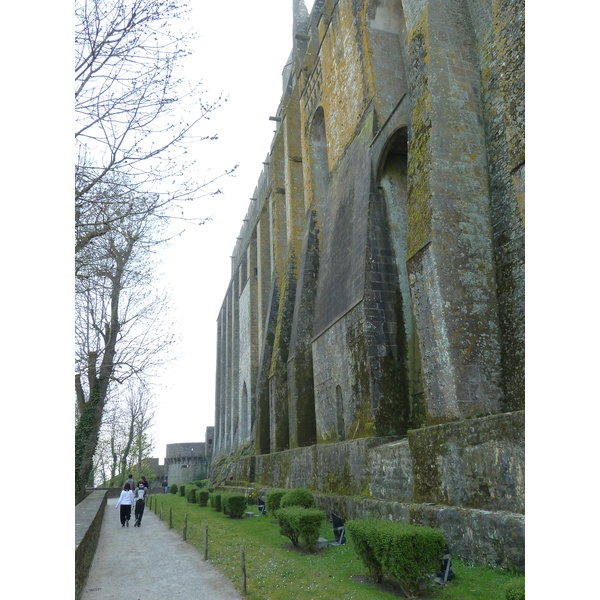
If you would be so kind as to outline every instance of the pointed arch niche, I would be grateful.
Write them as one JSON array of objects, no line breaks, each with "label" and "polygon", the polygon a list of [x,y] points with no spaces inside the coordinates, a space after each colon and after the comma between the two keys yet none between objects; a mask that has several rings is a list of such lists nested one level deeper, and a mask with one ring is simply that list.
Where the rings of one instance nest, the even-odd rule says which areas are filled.
[{"label": "pointed arch niche", "polygon": [[327,139],[325,123],[325,117],[323,108],[319,106],[315,112],[310,128],[309,146],[310,152],[310,169],[312,200],[312,204],[316,207],[318,221],[322,220],[324,211],[326,207],[326,200],[329,182],[329,171],[327,147]]},{"label": "pointed arch niche", "polygon": [[423,417],[423,388],[421,372],[421,363],[415,319],[413,312],[407,265],[407,159],[408,131],[406,126],[402,126],[391,135],[383,151],[378,172],[378,189],[385,203],[391,244],[394,252],[397,276],[397,283],[401,298],[401,314],[396,325],[396,338],[395,349],[396,359],[405,370],[408,381],[408,398],[402,400],[409,403],[405,408],[409,426],[417,426]]}]

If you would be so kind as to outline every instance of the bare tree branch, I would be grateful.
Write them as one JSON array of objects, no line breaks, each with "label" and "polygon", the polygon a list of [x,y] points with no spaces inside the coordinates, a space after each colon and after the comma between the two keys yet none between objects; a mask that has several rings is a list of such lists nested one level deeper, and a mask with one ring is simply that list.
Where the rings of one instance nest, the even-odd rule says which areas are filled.
[{"label": "bare tree branch", "polygon": [[[183,28],[190,9],[184,0],[76,0],[76,50],[75,63],[76,161],[75,194],[76,252],[107,232],[110,225],[106,215],[93,204],[104,195],[96,190],[110,178],[112,186],[125,185],[128,189],[112,189],[112,200],[134,190],[139,195],[151,192],[158,204],[145,209],[162,212],[165,218],[181,218],[181,204],[220,191],[215,185],[221,177],[231,174],[236,166],[206,181],[195,181],[189,174],[195,171],[186,151],[190,143],[217,139],[216,133],[190,134],[227,100],[221,96],[208,101],[200,82],[190,83],[178,74],[178,65],[189,54],[188,43],[195,35]],[[203,219],[197,217],[191,221],[202,223]]]}]

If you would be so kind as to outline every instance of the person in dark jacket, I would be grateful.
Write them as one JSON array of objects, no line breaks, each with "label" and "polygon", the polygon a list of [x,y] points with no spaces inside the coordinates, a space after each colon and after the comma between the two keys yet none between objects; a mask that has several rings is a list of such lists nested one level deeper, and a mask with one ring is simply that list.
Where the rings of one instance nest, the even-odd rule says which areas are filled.
[{"label": "person in dark jacket", "polygon": [[145,506],[145,498],[149,489],[144,485],[144,481],[140,480],[134,494],[135,498],[135,520],[134,527],[140,527],[143,514]]}]

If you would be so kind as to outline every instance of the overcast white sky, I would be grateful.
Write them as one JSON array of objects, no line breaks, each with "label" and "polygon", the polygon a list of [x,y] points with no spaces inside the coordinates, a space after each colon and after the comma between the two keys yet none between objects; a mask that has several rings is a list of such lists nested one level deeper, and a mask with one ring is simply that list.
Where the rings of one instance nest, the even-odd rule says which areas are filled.
[{"label": "overcast white sky", "polygon": [[200,213],[212,216],[212,221],[200,227],[188,227],[185,234],[165,256],[166,281],[172,290],[175,310],[183,338],[178,352],[179,358],[162,377],[164,388],[157,394],[158,412],[153,433],[156,443],[153,455],[162,461],[166,454],[166,444],[204,441],[206,427],[214,424],[216,353],[216,322],[231,275],[231,255],[273,137],[275,123],[268,118],[276,113],[282,94],[282,72],[292,47],[292,0],[234,0],[227,2],[195,2],[193,18],[200,35],[197,52],[188,65],[190,78],[201,77],[205,88],[212,93],[225,92],[229,99],[210,121],[210,130],[219,133],[219,141],[200,145],[199,175],[206,169],[215,174],[239,162],[236,176],[222,181],[224,194],[201,202]]}]

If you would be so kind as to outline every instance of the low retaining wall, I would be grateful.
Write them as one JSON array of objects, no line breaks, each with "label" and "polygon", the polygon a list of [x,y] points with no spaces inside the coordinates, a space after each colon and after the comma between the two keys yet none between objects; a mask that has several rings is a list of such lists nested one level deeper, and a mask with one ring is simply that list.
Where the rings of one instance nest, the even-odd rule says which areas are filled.
[{"label": "low retaining wall", "polygon": [[525,515],[500,511],[490,511],[457,507],[388,501],[366,498],[315,494],[315,503],[329,516],[333,512],[345,520],[367,517],[373,517],[398,522],[434,527],[441,530],[445,537],[452,554],[466,561],[495,568],[513,569],[520,572],[525,572]]},{"label": "low retaining wall", "polygon": [[258,489],[306,487],[319,496],[318,506],[327,512],[334,512],[345,519],[372,516],[403,522],[433,526],[443,531],[454,555],[475,563],[523,571],[525,566],[525,421],[524,410],[411,430],[404,438],[367,438],[287,450],[266,455],[222,456],[213,461],[212,485]]},{"label": "low retaining wall", "polygon": [[89,572],[98,542],[104,511],[108,497],[114,495],[111,489],[94,491],[75,507],[75,578],[76,600],[80,598]]}]

